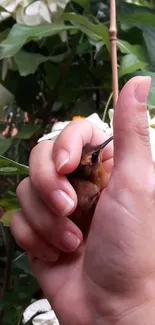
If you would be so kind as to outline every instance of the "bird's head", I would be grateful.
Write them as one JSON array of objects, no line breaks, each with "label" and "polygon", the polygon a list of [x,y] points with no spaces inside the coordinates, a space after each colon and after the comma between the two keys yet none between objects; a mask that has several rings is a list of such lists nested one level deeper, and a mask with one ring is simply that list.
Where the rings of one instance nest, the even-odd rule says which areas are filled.
[{"label": "bird's head", "polygon": [[112,136],[101,144],[96,146],[88,145],[90,144],[85,145],[82,151],[82,153],[80,163],[76,170],[74,171],[75,175],[76,176],[84,179],[87,178],[91,177],[93,173],[95,173],[98,168],[100,168],[100,163],[102,160],[102,152],[109,142],[113,140],[113,136]]}]

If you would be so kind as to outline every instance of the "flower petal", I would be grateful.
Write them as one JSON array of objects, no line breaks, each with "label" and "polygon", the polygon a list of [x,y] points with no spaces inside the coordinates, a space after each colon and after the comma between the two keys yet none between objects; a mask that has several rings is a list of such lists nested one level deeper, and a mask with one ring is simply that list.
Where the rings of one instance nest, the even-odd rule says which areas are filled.
[{"label": "flower petal", "polygon": [[37,301],[36,301],[30,305],[26,308],[23,314],[23,322],[24,324],[30,320],[36,313],[42,311],[42,312],[46,312],[51,311],[51,307],[47,299],[41,299]]}]

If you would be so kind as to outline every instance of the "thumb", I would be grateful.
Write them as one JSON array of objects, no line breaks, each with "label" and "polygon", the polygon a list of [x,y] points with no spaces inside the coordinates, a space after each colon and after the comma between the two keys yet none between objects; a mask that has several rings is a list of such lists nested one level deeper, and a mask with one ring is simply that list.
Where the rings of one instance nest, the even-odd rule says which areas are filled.
[{"label": "thumb", "polygon": [[150,87],[151,81],[151,77],[135,77],[130,79],[124,87],[121,92],[115,109],[114,118],[114,165],[116,169],[123,170],[125,169],[129,174],[131,173],[133,177],[139,177],[143,172],[143,176],[147,167],[147,170],[149,166],[153,165],[151,153],[149,134],[149,128],[148,123],[146,102]]}]

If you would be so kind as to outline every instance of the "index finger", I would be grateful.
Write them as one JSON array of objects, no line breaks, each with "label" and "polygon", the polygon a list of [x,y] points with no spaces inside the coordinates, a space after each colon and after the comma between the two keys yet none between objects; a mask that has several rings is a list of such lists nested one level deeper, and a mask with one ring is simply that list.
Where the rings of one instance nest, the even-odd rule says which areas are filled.
[{"label": "index finger", "polygon": [[[85,120],[75,120],[66,126],[66,127],[60,134],[54,144],[53,149],[53,158],[57,171],[62,174],[67,174],[72,172],[76,169],[79,164],[83,147],[88,143],[95,146],[100,144],[104,142],[108,137],[108,135],[100,129],[96,127],[93,123]],[[110,142],[109,145],[105,147],[104,152],[104,160],[108,160],[112,157],[113,153],[113,146]]]}]

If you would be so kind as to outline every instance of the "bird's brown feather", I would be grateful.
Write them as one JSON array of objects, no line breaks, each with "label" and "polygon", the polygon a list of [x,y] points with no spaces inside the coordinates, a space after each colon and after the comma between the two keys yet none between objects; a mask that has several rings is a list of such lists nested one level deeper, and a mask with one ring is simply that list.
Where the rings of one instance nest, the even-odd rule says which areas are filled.
[{"label": "bird's brown feather", "polygon": [[[70,174],[66,175],[67,178],[75,190],[77,195],[78,201],[77,207],[73,213],[70,218],[81,230],[85,234],[87,233],[90,226],[95,209],[101,193],[104,188],[105,188],[107,180],[107,175],[102,162],[102,153],[104,146],[104,142],[102,145],[93,147],[87,144],[83,149],[79,166],[78,165],[77,169]],[[93,164],[92,155],[96,150],[99,154],[97,156],[97,161]],[[112,137],[105,141],[105,145],[109,143],[112,139]]]}]

